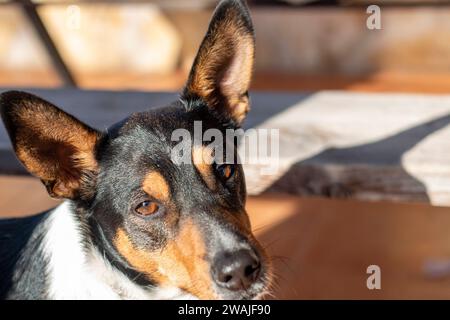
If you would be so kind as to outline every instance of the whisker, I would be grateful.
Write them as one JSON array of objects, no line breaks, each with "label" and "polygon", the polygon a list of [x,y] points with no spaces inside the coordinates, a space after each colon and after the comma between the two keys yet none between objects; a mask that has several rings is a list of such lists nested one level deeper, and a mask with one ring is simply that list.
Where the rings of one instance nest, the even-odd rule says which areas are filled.
[{"label": "whisker", "polygon": [[266,242],[261,244],[263,247],[263,248],[267,250],[276,243],[280,241],[282,238],[281,236],[276,239],[275,239],[270,242]]},{"label": "whisker", "polygon": [[265,224],[253,229],[252,231],[255,232],[257,232],[265,228],[271,227],[274,226],[274,223],[269,223]]}]

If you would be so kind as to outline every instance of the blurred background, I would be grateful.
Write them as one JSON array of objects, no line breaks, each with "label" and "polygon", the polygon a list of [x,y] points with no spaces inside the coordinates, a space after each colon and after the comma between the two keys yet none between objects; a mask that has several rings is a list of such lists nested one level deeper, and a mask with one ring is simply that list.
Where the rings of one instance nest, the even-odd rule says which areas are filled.
[{"label": "blurred background", "polygon": [[[256,76],[253,85],[255,89],[300,90],[337,89],[407,91],[413,90],[445,92],[450,86],[447,73],[450,69],[448,36],[450,32],[449,8],[444,0],[386,0],[378,1],[356,0],[254,0],[249,2],[257,36]],[[16,1],[0,0],[0,86],[24,86],[55,87],[66,84],[92,89],[114,89],[177,90],[183,85],[186,75],[215,5],[216,0],[133,0],[129,1],[99,0],[74,1],[66,0],[24,0]],[[368,16],[365,9],[374,2],[382,6],[382,30],[370,30],[365,27]]]},{"label": "blurred background", "polygon": [[[248,208],[256,234],[272,254],[277,274],[273,297],[283,299],[369,299],[450,298],[450,95],[450,1],[430,0],[249,0],[257,41],[255,74],[252,86],[253,109],[249,116],[247,127],[280,129],[280,172],[270,177],[262,176],[251,166],[245,167],[250,196]],[[92,125],[101,128],[134,110],[172,100],[183,85],[217,0],[85,0],[0,0],[0,90],[24,88],[43,96]],[[21,216],[54,207],[58,202],[49,199],[42,185],[19,169],[4,129],[0,125],[0,216]],[[369,290],[366,284],[370,264],[381,267],[381,290]],[[379,4],[381,29],[367,28],[368,6]]]}]

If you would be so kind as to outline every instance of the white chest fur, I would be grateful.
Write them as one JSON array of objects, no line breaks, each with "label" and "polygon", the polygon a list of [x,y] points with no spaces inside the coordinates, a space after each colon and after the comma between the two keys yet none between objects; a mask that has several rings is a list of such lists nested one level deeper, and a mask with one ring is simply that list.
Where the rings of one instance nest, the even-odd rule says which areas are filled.
[{"label": "white chest fur", "polygon": [[147,289],[134,283],[109,263],[93,246],[87,249],[83,247],[82,235],[79,223],[75,217],[70,202],[65,201],[51,212],[48,232],[44,244],[44,251],[49,260],[47,271],[49,278],[49,297],[53,299],[178,299],[190,299],[195,298],[176,288],[152,288]]}]

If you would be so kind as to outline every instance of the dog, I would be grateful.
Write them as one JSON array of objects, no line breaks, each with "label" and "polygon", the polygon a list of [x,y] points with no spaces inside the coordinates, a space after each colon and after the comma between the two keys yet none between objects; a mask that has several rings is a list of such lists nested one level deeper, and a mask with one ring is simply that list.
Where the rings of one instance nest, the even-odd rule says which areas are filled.
[{"label": "dog", "polygon": [[[179,127],[192,133],[195,121],[202,121],[202,130],[215,129],[222,131],[240,127],[249,109],[248,91],[253,67],[255,45],[253,28],[247,5],[239,0],[226,0],[218,3],[179,100],[165,107],[133,114],[103,132],[97,131],[43,99],[24,92],[10,91],[0,95],[1,115],[17,157],[27,170],[42,181],[50,196],[65,200],[54,209],[26,218],[0,220],[0,296],[4,299],[260,299],[269,291],[272,277],[270,258],[252,234],[250,222],[245,209],[246,193],[244,175],[241,164],[195,161],[191,163],[174,163],[168,151],[174,146],[170,134]],[[193,158],[212,157],[211,152],[203,143],[191,149]]]}]

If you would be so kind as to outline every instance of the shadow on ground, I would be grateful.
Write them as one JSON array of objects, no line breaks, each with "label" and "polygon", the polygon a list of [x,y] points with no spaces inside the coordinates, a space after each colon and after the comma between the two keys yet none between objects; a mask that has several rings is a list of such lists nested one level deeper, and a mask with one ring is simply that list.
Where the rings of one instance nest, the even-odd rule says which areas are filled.
[{"label": "shadow on ground", "polygon": [[[402,156],[428,136],[445,127],[450,123],[450,115],[445,115],[375,142],[347,148],[330,148],[310,158],[297,162],[280,178],[269,187],[265,192],[282,192],[300,195],[313,195],[335,197],[346,197],[359,192],[362,188],[364,192],[385,192],[388,197],[390,192],[399,191],[398,182],[407,187],[409,196],[416,201],[429,202],[426,188],[423,183],[408,173],[402,166]],[[393,174],[391,182],[378,179],[374,168],[379,168],[380,173],[387,174],[391,169]],[[370,171],[372,176],[365,175],[364,166],[371,165]],[[336,170],[340,167],[346,169],[342,171]],[[394,190],[389,190],[390,182]],[[402,195],[391,194],[393,197]],[[403,168],[399,173],[398,167]]]}]

